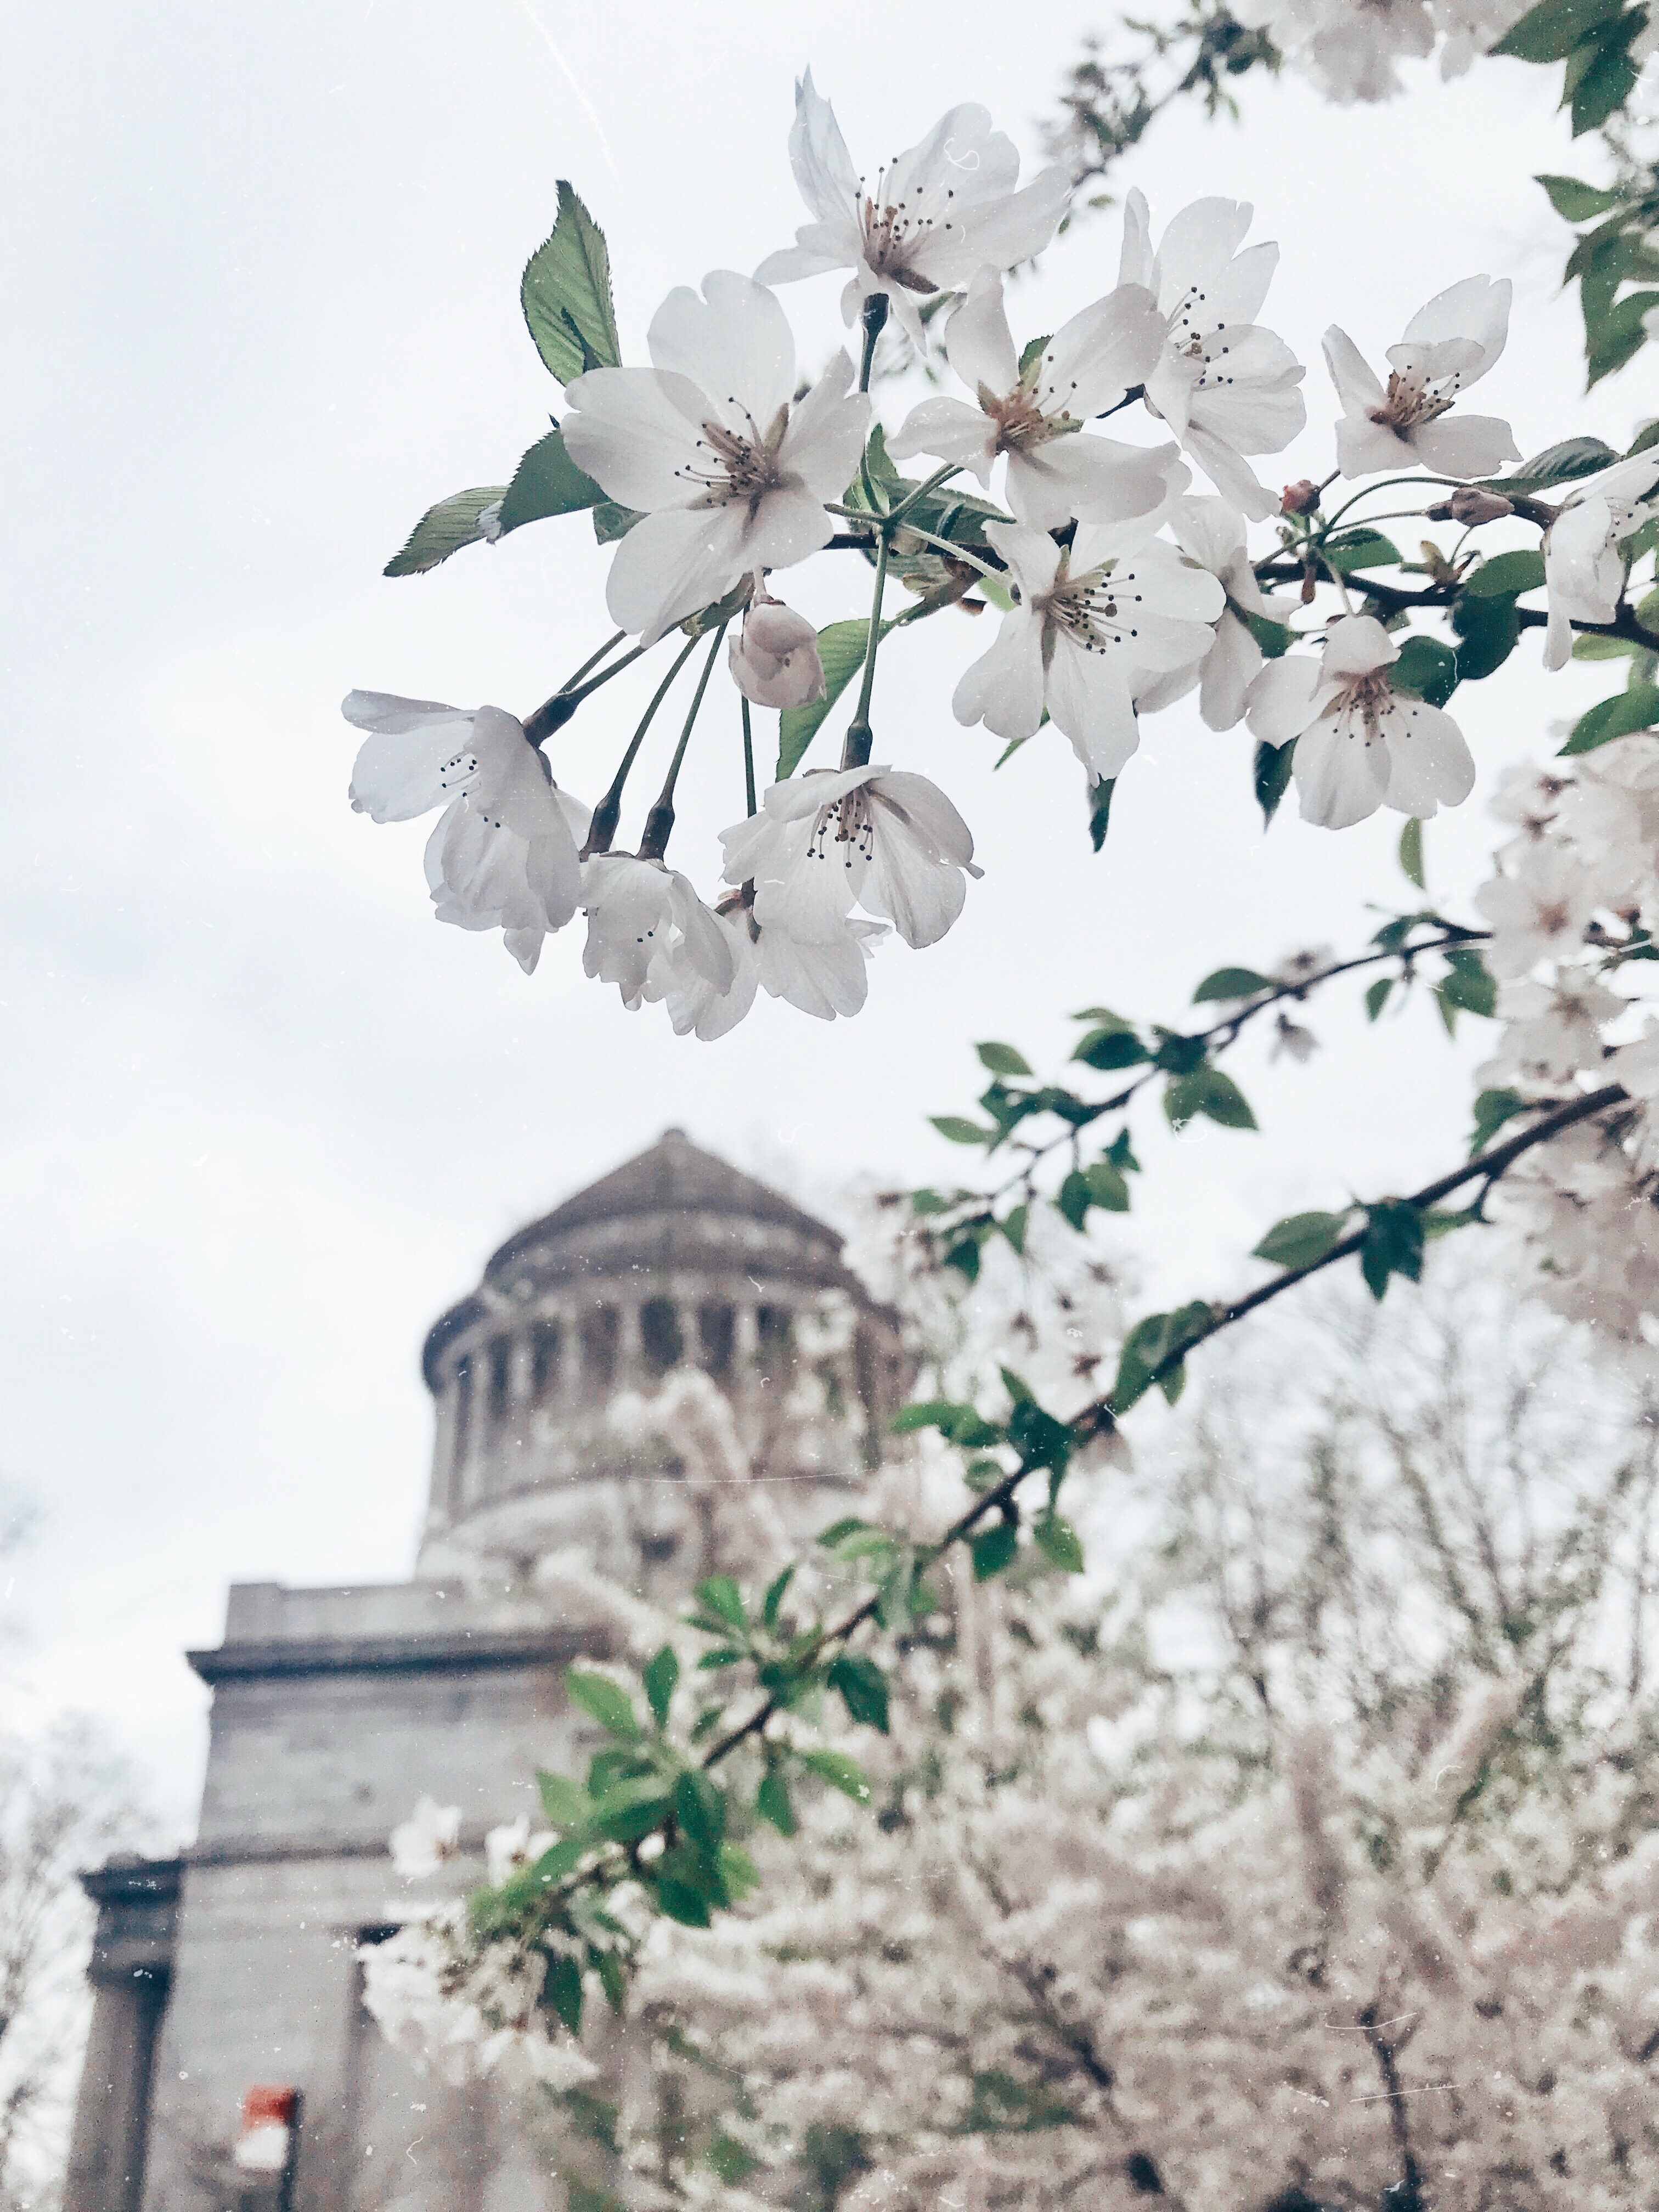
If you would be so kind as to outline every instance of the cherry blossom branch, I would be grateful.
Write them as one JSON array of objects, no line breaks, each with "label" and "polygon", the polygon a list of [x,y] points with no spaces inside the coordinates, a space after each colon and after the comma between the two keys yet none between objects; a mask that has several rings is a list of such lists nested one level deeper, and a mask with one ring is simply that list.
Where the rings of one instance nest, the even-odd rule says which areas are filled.
[{"label": "cherry blossom branch", "polygon": [[531,713],[522,726],[528,741],[538,746],[568,721],[587,696],[629,666],[649,648],[642,644],[635,647],[584,685],[579,680],[629,634],[619,631],[573,674],[561,689]]},{"label": "cherry blossom branch", "polygon": [[697,641],[695,636],[687,640],[649,703],[623,755],[606,795],[595,809],[581,857],[585,859],[599,853],[608,852],[620,820],[622,798],[627,778],[655,714]]},{"label": "cherry blossom branch", "polygon": [[740,694],[740,704],[744,754],[746,807],[747,816],[752,818],[757,811],[757,789],[750,701],[745,694]]},{"label": "cherry blossom branch", "polygon": [[637,855],[641,859],[661,860],[675,821],[673,798],[678,778],[728,623],[722,621],[716,629],[674,754],[672,759],[659,799],[648,813]]},{"label": "cherry blossom branch", "polygon": [[879,532],[872,608],[868,623],[861,686],[855,712],[846,732],[842,764],[843,769],[860,769],[868,764],[874,738],[869,720],[877,655],[881,638],[881,611],[890,551],[890,530],[884,526]]}]

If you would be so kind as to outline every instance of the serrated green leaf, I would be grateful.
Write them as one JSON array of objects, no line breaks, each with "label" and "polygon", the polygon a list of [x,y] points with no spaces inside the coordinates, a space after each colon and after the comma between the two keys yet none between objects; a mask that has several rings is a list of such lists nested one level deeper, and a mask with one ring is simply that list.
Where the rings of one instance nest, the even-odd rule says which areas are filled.
[{"label": "serrated green leaf", "polygon": [[889,1692],[886,1679],[874,1661],[861,1654],[843,1653],[830,1666],[827,1678],[829,1687],[841,1696],[850,1719],[856,1724],[872,1726],[884,1735],[889,1732]]},{"label": "serrated green leaf", "polygon": [[1035,1542],[1054,1566],[1066,1573],[1082,1573],[1086,1564],[1080,1540],[1071,1524],[1051,1510],[1037,1516],[1031,1523]]},{"label": "serrated green leaf", "polygon": [[1091,1164],[1085,1172],[1091,1203],[1106,1210],[1121,1212],[1130,1210],[1131,1201],[1129,1190],[1122,1172],[1109,1157],[1103,1157]]},{"label": "serrated green leaf", "polygon": [[797,1822],[787,1780],[780,1768],[769,1767],[759,1785],[756,1802],[757,1812],[786,1837],[793,1837],[797,1831]]},{"label": "serrated green leaf", "polygon": [[1363,526],[1337,532],[1324,541],[1321,550],[1324,561],[1345,575],[1358,569],[1399,565],[1401,556],[1391,539],[1379,532]]},{"label": "serrated green leaf", "polygon": [[1491,52],[1537,64],[1561,60],[1571,52],[1574,46],[1619,14],[1624,0],[1540,0],[1492,47]]},{"label": "serrated green leaf", "polygon": [[1546,173],[1534,178],[1546,191],[1556,212],[1566,220],[1575,223],[1589,221],[1620,203],[1619,192],[1595,187],[1574,178]]},{"label": "serrated green leaf", "polygon": [[1254,1255],[1292,1273],[1314,1266],[1323,1260],[1344,1234],[1347,1216],[1324,1212],[1307,1212],[1282,1218],[1269,1230],[1254,1249]]},{"label": "serrated green leaf", "polygon": [[1278,747],[1264,741],[1256,744],[1254,759],[1254,787],[1256,800],[1262,811],[1264,831],[1269,827],[1289,787],[1292,772],[1296,742],[1294,738]]},{"label": "serrated green leaf", "polygon": [[572,1668],[566,1672],[565,1681],[569,1696],[612,1735],[627,1738],[638,1735],[638,1723],[630,1698],[620,1686],[607,1678]]},{"label": "serrated green leaf", "polygon": [[682,1832],[702,1850],[712,1856],[718,1851],[725,1834],[728,1807],[723,1792],[704,1775],[693,1770],[682,1772],[675,1784],[674,1802],[675,1817]]},{"label": "serrated green leaf", "polygon": [[1272,980],[1250,969],[1236,966],[1224,966],[1213,971],[1201,981],[1193,994],[1193,1004],[1243,1000],[1273,988]]},{"label": "serrated green leaf", "polygon": [[1442,998],[1450,1006],[1485,1018],[1493,1018],[1497,1010],[1497,983],[1487,969],[1480,951],[1474,947],[1457,947],[1447,952],[1448,972],[1438,988]]},{"label": "serrated green leaf", "polygon": [[590,365],[620,366],[621,354],[611,294],[608,251],[604,235],[568,182],[561,179],[557,186],[557,215],[552,232],[527,263],[521,282],[521,304],[528,328],[546,367],[561,383],[568,383]]},{"label": "serrated green leaf", "polygon": [[1005,1043],[988,1041],[976,1046],[977,1054],[982,1065],[994,1074],[1030,1077],[1034,1073],[1023,1055],[1015,1048]]},{"label": "serrated green leaf", "polygon": [[707,1929],[713,1923],[708,1901],[691,1887],[671,1876],[658,1875],[654,1883],[655,1893],[659,1908],[666,1917],[678,1923],[698,1929]]},{"label": "serrated green leaf", "polygon": [[664,1644],[642,1669],[642,1680],[649,1705],[659,1729],[665,1726],[671,1701],[680,1674],[680,1662],[672,1646]]},{"label": "serrated green leaf", "polygon": [[1103,1073],[1115,1072],[1146,1061],[1152,1056],[1134,1031],[1127,1027],[1097,1029],[1079,1042],[1071,1058]]},{"label": "serrated green leaf", "polygon": [[556,1954],[549,1960],[544,1986],[544,1997],[573,2037],[580,2039],[584,1993],[581,1972],[575,1960],[566,1954]]},{"label": "serrated green leaf", "polygon": [[465,545],[486,539],[481,517],[506,497],[507,485],[477,487],[453,495],[429,508],[416,524],[404,544],[382,571],[386,577],[395,578],[428,571]]},{"label": "serrated green leaf", "polygon": [[1469,1153],[1473,1158],[1486,1148],[1499,1128],[1516,1115],[1526,1109],[1528,1103],[1521,1093],[1510,1088],[1490,1088],[1479,1092],[1474,1104],[1474,1127]]},{"label": "serrated green leaf", "polygon": [[660,1826],[672,1811],[672,1796],[659,1778],[650,1778],[619,1783],[604,1794],[595,1808],[592,1826],[595,1832],[623,1844],[638,1841]]},{"label": "serrated green leaf", "polygon": [[1647,343],[1646,317],[1659,307],[1659,290],[1649,289],[1629,294],[1595,313],[1588,328],[1589,343],[1587,350],[1588,383],[1592,386],[1625,365]]},{"label": "serrated green leaf", "polygon": [[1018,369],[1019,378],[1023,384],[1029,372],[1032,370],[1040,363],[1044,349],[1050,343],[1050,336],[1045,335],[1031,338],[1024,348],[1019,357]]},{"label": "serrated green leaf", "polygon": [[1248,610],[1241,610],[1243,620],[1266,658],[1272,659],[1282,657],[1294,641],[1296,634],[1290,627]]},{"label": "serrated green leaf", "polygon": [[1069,1172],[1063,1181],[1054,1200],[1055,1206],[1073,1229],[1080,1232],[1084,1227],[1092,1195],[1086,1174],[1075,1170]]},{"label": "serrated green leaf", "polygon": [[996,1132],[973,1122],[962,1116],[945,1115],[929,1117],[933,1127],[948,1140],[957,1144],[975,1145],[988,1143],[996,1136]]},{"label": "serrated green leaf", "polygon": [[719,1575],[704,1579],[695,1586],[694,1594],[698,1601],[720,1620],[740,1631],[748,1628],[748,1618],[738,1583],[730,1576]]},{"label": "serrated green leaf", "polygon": [[1164,1110],[1172,1127],[1179,1131],[1200,1115],[1228,1128],[1253,1131],[1258,1127],[1254,1114],[1238,1085],[1223,1071],[1206,1062],[1188,1074],[1176,1077],[1166,1086],[1164,1097]]},{"label": "serrated green leaf", "polygon": [[1619,738],[1650,728],[1659,718],[1659,687],[1640,682],[1595,705],[1577,720],[1567,742],[1560,749],[1560,757],[1587,753]]},{"label": "serrated green leaf", "polygon": [[1398,850],[1399,865],[1409,880],[1420,890],[1425,885],[1422,823],[1414,817],[1407,821],[1400,837]]},{"label": "serrated green leaf", "polygon": [[592,510],[592,524],[596,543],[602,545],[616,542],[626,535],[641,518],[641,513],[612,501],[602,499],[595,503]]},{"label": "serrated green leaf", "polygon": [[1453,608],[1451,620],[1459,640],[1455,651],[1455,667],[1458,682],[1484,680],[1505,662],[1520,640],[1520,622],[1515,598],[1508,595],[1465,596]]},{"label": "serrated green leaf", "polygon": [[809,1750],[799,1754],[803,1764],[817,1776],[858,1803],[868,1804],[871,1795],[870,1784],[857,1763],[844,1754],[830,1750]]},{"label": "serrated green leaf", "polygon": [[531,521],[589,508],[603,496],[600,487],[577,467],[566,453],[561,432],[555,428],[526,452],[501,502],[501,529],[503,535]]},{"label": "serrated green leaf", "polygon": [[1527,460],[1507,477],[1486,480],[1492,489],[1527,494],[1599,471],[1621,457],[1601,439],[1582,434],[1557,443]]},{"label": "serrated green leaf", "polygon": [[[833,623],[818,633],[817,646],[825,680],[825,696],[808,705],[784,710],[781,713],[776,780],[781,781],[793,775],[812,740],[843,692],[863,666],[868,637],[868,618],[863,617]],[[897,617],[883,623],[880,637],[884,640],[894,627]]]},{"label": "serrated green leaf", "polygon": [[1013,1559],[1018,1551],[1018,1527],[1013,1522],[1000,1520],[975,1534],[969,1541],[974,1577],[976,1582],[987,1581],[1003,1571]]},{"label": "serrated green leaf", "polygon": [[1601,47],[1572,87],[1571,102],[1573,138],[1601,126],[1615,111],[1623,106],[1637,85],[1640,71],[1625,46],[1610,40]]},{"label": "serrated green leaf", "polygon": [[1368,1021],[1375,1023],[1394,988],[1395,978],[1382,977],[1373,981],[1367,988],[1364,994],[1364,1002]]},{"label": "serrated green leaf", "polygon": [[1361,1273],[1375,1299],[1383,1298],[1389,1278],[1395,1273],[1413,1281],[1420,1279],[1425,1243],[1423,1220],[1418,1210],[1407,1202],[1390,1200],[1379,1202],[1367,1209],[1367,1224],[1360,1255]]}]

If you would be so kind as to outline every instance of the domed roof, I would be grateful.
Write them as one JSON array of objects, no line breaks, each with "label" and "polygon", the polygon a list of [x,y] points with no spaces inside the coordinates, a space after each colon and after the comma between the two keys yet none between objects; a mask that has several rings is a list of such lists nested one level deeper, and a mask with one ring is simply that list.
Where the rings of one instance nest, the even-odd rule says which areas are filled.
[{"label": "domed roof", "polygon": [[429,1331],[422,1365],[429,1387],[437,1388],[436,1362],[446,1347],[487,1314],[578,1279],[621,1276],[677,1269],[725,1273],[734,1268],[843,1290],[867,1306],[868,1296],[842,1261],[840,1234],[771,1188],[693,1144],[681,1129],[671,1128],[652,1146],[514,1234],[489,1259],[479,1290],[443,1315]]}]

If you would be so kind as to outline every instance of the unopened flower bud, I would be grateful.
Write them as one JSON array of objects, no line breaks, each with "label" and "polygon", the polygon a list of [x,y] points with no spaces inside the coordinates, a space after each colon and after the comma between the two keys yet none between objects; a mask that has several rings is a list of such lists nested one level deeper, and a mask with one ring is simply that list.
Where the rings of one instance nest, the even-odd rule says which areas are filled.
[{"label": "unopened flower bud", "polygon": [[1316,507],[1322,496],[1321,487],[1311,480],[1304,478],[1284,487],[1281,500],[1281,512],[1286,515],[1307,514]]},{"label": "unopened flower bud", "polygon": [[805,706],[825,696],[825,679],[812,623],[780,602],[766,600],[750,605],[744,617],[740,635],[731,638],[728,649],[730,672],[740,691],[755,704],[785,709]]},{"label": "unopened flower bud", "polygon": [[1451,520],[1471,526],[1502,519],[1516,511],[1511,501],[1499,494],[1467,486],[1460,488],[1446,500],[1435,503],[1425,511],[1426,518],[1436,520]]}]

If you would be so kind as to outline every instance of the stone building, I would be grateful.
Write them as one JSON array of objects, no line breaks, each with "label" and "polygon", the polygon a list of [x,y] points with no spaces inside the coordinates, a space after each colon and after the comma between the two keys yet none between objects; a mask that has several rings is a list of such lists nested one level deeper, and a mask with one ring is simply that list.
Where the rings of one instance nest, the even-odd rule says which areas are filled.
[{"label": "stone building", "polygon": [[[418,2076],[384,2042],[362,2008],[361,1947],[394,1927],[401,1905],[386,1838],[422,1793],[464,1808],[458,1889],[478,1881],[484,1831],[530,1808],[534,1767],[580,1768],[593,1732],[562,1691],[566,1664],[611,1649],[605,1620],[562,1602],[547,1563],[582,1552],[605,1577],[669,1601],[719,1561],[721,1513],[752,1505],[801,1540],[839,1514],[908,1374],[896,1327],[844,1266],[835,1231],[671,1130],[653,1148],[520,1231],[492,1256],[478,1287],[433,1326],[422,1363],[437,1413],[430,1505],[411,1581],[352,1589],[234,1586],[222,1645],[189,1656],[213,1692],[210,1752],[198,1839],[174,1861],[116,1862],[86,1878],[99,1910],[93,1961],[94,2016],[72,2139],[65,2212],[223,2212],[276,2201],[239,2180],[229,2154],[244,2094],[255,2085],[290,2085],[301,2099],[290,2212],[555,2212],[565,2199],[513,2116]],[[752,1497],[709,1503],[675,1453],[617,1419],[623,1394],[647,1390],[682,1362],[702,1367],[728,1401],[752,1475]]]}]

